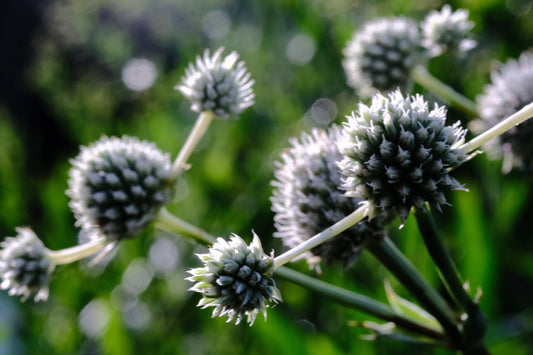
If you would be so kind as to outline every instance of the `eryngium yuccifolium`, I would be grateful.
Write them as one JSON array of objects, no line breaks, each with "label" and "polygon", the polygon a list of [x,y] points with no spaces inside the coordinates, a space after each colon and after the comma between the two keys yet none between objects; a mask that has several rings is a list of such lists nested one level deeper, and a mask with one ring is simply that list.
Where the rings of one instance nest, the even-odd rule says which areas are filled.
[{"label": "eryngium yuccifolium", "polygon": [[198,254],[199,259],[203,262],[204,267],[190,270],[191,275],[186,280],[196,283],[190,290],[201,293],[203,296],[198,305],[204,308],[214,306],[213,317],[220,316],[228,316],[228,322],[235,321],[238,325],[246,315],[247,321],[252,326],[258,313],[262,312],[266,320],[266,309],[270,303],[277,303],[281,301],[281,295],[272,276],[273,256],[269,256],[264,253],[259,237],[254,233],[253,240],[249,246],[237,235],[233,234],[229,241],[220,238],[211,246],[207,254]]},{"label": "eryngium yuccifolium", "polygon": [[345,155],[339,165],[345,178],[344,185],[348,195],[360,196],[368,200],[371,207],[377,208],[377,212],[395,210],[405,222],[412,205],[421,209],[426,201],[438,208],[447,203],[445,195],[448,191],[464,188],[449,173],[449,169],[456,167],[468,158],[463,151],[455,148],[464,141],[465,130],[460,127],[458,122],[451,126],[445,125],[446,115],[445,108],[437,106],[431,111],[421,95],[404,97],[398,90],[386,97],[380,94],[374,95],[370,107],[360,103],[357,113],[353,112],[343,127],[343,136],[339,144],[340,151]]},{"label": "eryngium yuccifolium", "polygon": [[238,116],[243,110],[253,105],[254,92],[252,88],[254,81],[247,70],[243,61],[238,62],[239,54],[234,51],[222,59],[223,48],[220,48],[210,57],[210,51],[206,48],[203,57],[198,56],[196,60],[196,67],[192,62],[186,70],[186,74],[175,88],[180,91],[191,103],[191,110],[196,112],[207,111],[212,111],[217,117],[228,118],[234,116]]},{"label": "eryngium yuccifolium", "polygon": [[[280,238],[286,247],[293,248],[334,224],[358,208],[363,199],[359,197],[346,197],[341,189],[342,177],[337,166],[342,157],[337,145],[340,135],[340,128],[334,125],[327,131],[320,129],[314,129],[311,134],[303,133],[299,139],[294,138],[290,139],[291,147],[281,154],[282,162],[276,162],[275,179],[272,183],[274,190],[271,199],[276,229],[274,236]],[[375,220],[371,222],[360,222],[331,240],[320,245],[304,255],[309,266],[318,268],[318,263],[322,260],[327,263],[338,261],[345,266],[351,266],[360,253],[363,242],[371,235],[382,231]]]},{"label": "eryngium yuccifolium", "polygon": [[137,236],[151,223],[162,206],[169,202],[173,196],[174,182],[170,180],[172,166],[169,154],[163,154],[154,144],[131,137],[125,136],[121,138],[113,137],[104,137],[87,147],[82,147],[79,155],[71,161],[73,166],[69,173],[69,188],[66,192],[71,199],[69,204],[77,220],[76,224],[84,229],[97,231],[112,242]]},{"label": "eryngium yuccifolium", "polygon": [[[499,70],[493,71],[491,76],[492,82],[484,88],[483,93],[476,99],[481,119],[476,121],[472,129],[476,131],[483,131],[495,125],[533,101],[533,52],[523,52],[518,60],[508,60]],[[504,172],[509,172],[513,167],[528,172],[533,172],[533,121],[528,120],[523,123],[511,129],[497,138],[492,140],[484,146],[491,158],[504,157]]]},{"label": "eryngium yuccifolium", "polygon": [[410,71],[422,58],[420,34],[416,23],[409,19],[401,17],[395,18],[381,18],[367,23],[361,28],[356,31],[344,50],[344,56],[343,65],[347,78],[348,85],[352,87],[362,96],[370,96],[376,91],[390,91],[408,86],[410,79]]},{"label": "eryngium yuccifolium", "polygon": [[422,34],[422,43],[428,50],[431,56],[436,56],[446,51],[459,53],[463,53],[475,47],[476,42],[469,37],[474,26],[474,22],[468,21],[469,11],[462,9],[452,12],[451,7],[447,4],[443,6],[440,12],[436,11],[432,11],[421,24]]},{"label": "eryngium yuccifolium", "polygon": [[47,250],[41,241],[30,228],[21,227],[16,228],[17,234],[15,237],[8,237],[0,243],[0,271],[1,281],[0,288],[8,291],[9,296],[21,296],[23,301],[33,295],[35,301],[46,300],[49,294],[49,286],[51,275],[55,267],[54,263],[47,257]]}]

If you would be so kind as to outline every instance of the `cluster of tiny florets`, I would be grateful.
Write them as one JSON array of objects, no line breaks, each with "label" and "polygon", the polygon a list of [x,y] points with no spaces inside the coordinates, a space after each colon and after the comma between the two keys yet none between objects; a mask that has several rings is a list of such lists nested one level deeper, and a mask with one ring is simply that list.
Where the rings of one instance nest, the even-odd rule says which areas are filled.
[{"label": "cluster of tiny florets", "polygon": [[211,57],[209,50],[205,50],[203,57],[198,56],[196,60],[196,66],[192,62],[186,70],[186,74],[175,88],[180,91],[191,103],[191,110],[196,112],[211,111],[218,117],[227,118],[237,116],[245,109],[253,104],[254,95],[252,87],[254,82],[243,61],[238,61],[239,55],[235,51],[223,58],[222,56],[223,48],[219,48]]},{"label": "cluster of tiny florets", "polygon": [[[297,246],[331,226],[357,209],[364,200],[359,197],[347,197],[341,189],[342,177],[337,166],[342,156],[336,144],[341,136],[339,126],[332,126],[329,130],[315,129],[309,134],[303,133],[299,139],[295,138],[290,139],[291,147],[281,154],[281,162],[276,162],[275,179],[272,183],[275,189],[271,198],[276,230],[274,236],[282,239],[283,244],[290,248]],[[360,253],[364,240],[380,230],[374,221],[358,223],[333,239],[314,248],[304,255],[308,264],[318,269],[321,259],[327,263],[338,261],[347,266],[351,265]]]},{"label": "cluster of tiny florets", "polygon": [[54,263],[50,260],[47,254],[48,251],[40,240],[30,228],[20,227],[16,229],[17,233],[16,237],[8,237],[0,243],[0,276],[1,280],[0,289],[7,290],[10,296],[22,296],[23,301],[34,295],[34,301],[47,300],[49,292],[49,286],[51,275],[55,267]]},{"label": "cluster of tiny florets", "polygon": [[[478,108],[481,120],[476,122],[480,132],[495,125],[507,117],[515,113],[533,101],[533,52],[524,52],[518,60],[510,60],[491,74],[492,82],[484,88],[483,92],[477,99]],[[504,133],[484,146],[492,158],[504,156],[504,172],[509,172],[513,167],[529,172],[533,172],[533,124],[532,120],[528,120]]]},{"label": "cluster of tiny florets", "polygon": [[449,173],[450,169],[458,166],[468,158],[464,152],[456,148],[464,141],[465,131],[457,123],[448,127],[445,123],[446,115],[445,108],[436,106],[431,112],[421,95],[404,97],[398,90],[386,97],[380,94],[375,95],[370,106],[360,103],[357,113],[353,112],[343,127],[343,135],[339,147],[344,156],[339,165],[345,178],[344,187],[349,195],[360,196],[368,200],[373,208],[378,208],[378,212],[395,210],[405,222],[411,207],[423,208],[425,201],[438,208],[446,203],[445,192],[464,188]]},{"label": "cluster of tiny florets", "polygon": [[87,230],[98,231],[98,233],[111,241],[116,241],[137,236],[151,223],[162,206],[169,202],[173,196],[174,182],[171,178],[172,167],[169,155],[161,152],[154,144],[125,136],[121,138],[113,137],[104,137],[87,147],[82,147],[79,155],[71,161],[73,166],[69,173],[69,188],[66,193],[71,199],[69,204],[76,218],[77,225]]},{"label": "cluster of tiny florets", "polygon": [[376,91],[390,91],[408,86],[411,69],[422,59],[421,40],[417,24],[412,20],[402,17],[395,18],[382,18],[369,22],[356,31],[344,50],[344,56],[343,65],[347,78],[348,85],[357,90],[360,95],[369,96]]},{"label": "cluster of tiny florets", "polygon": [[474,26],[473,22],[468,20],[469,14],[468,10],[462,9],[452,12],[450,5],[444,5],[441,11],[432,11],[421,24],[422,34],[422,42],[431,56],[436,56],[441,54],[446,51],[458,53],[463,53],[468,51],[476,46],[476,42],[470,38],[471,31]]},{"label": "cluster of tiny florets", "polygon": [[196,283],[190,290],[201,293],[203,297],[197,305],[203,308],[210,307],[215,307],[212,313],[213,317],[220,316],[228,316],[228,322],[235,321],[237,325],[246,317],[248,323],[253,324],[258,313],[262,312],[266,320],[266,309],[270,303],[277,303],[281,301],[281,295],[272,276],[273,256],[268,256],[263,251],[259,237],[254,233],[253,241],[248,246],[240,236],[233,234],[229,241],[219,238],[209,249],[208,253],[197,255],[205,267],[189,270],[191,276],[186,279]]}]

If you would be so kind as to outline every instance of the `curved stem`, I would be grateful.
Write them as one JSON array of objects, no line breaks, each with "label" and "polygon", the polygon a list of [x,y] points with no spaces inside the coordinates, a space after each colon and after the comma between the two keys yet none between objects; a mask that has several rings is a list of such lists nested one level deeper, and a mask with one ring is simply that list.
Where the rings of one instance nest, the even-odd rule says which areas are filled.
[{"label": "curved stem", "polygon": [[475,103],[462,95],[429,73],[423,65],[416,65],[411,72],[411,76],[417,83],[436,94],[437,96],[462,110],[471,116],[476,117],[478,116],[477,107]]},{"label": "curved stem", "polygon": [[274,269],[278,268],[286,263],[291,261],[302,254],[319,245],[334,237],[357,223],[367,216],[369,212],[367,205],[363,205],[355,211],[330,227],[325,230],[279,256],[274,259]]},{"label": "curved stem", "polygon": [[510,116],[493,127],[489,129],[483,133],[479,135],[470,141],[462,145],[457,148],[463,150],[464,153],[468,153],[473,151],[481,146],[490,140],[500,135],[515,126],[527,120],[533,116],[533,103],[530,103],[514,114]]},{"label": "curved stem", "polygon": [[68,264],[82,259],[92,255],[104,249],[109,243],[108,239],[102,238],[98,238],[87,243],[68,248],[55,251],[52,250],[48,251],[48,256],[52,261],[56,265]]},{"label": "curved stem", "polygon": [[199,116],[195,124],[186,141],[173,164],[173,173],[171,177],[171,181],[177,178],[185,168],[187,160],[192,153],[199,141],[204,135],[212,120],[215,117],[213,111],[202,111]]},{"label": "curved stem", "polygon": [[422,277],[418,271],[412,264],[396,247],[387,236],[380,238],[372,238],[368,241],[367,246],[368,250],[389,270],[420,303],[423,307],[437,319],[449,337],[453,346],[459,347],[461,343],[461,335],[458,328],[458,320],[456,315],[439,293]]},{"label": "curved stem", "polygon": [[463,334],[464,342],[467,346],[473,343],[483,347],[482,340],[487,329],[487,321],[486,317],[482,312],[478,303],[474,301],[466,291],[464,287],[458,271],[439,234],[433,218],[429,212],[424,209],[416,208],[414,213],[422,236],[428,251],[434,262],[437,267],[439,275],[452,297],[462,310],[467,313],[467,317],[463,329]]},{"label": "curved stem", "polygon": [[341,304],[357,309],[386,321],[392,322],[403,329],[437,340],[445,340],[445,337],[441,329],[437,329],[411,319],[397,313],[389,306],[385,304],[368,297],[330,284],[285,267],[280,267],[274,272],[279,276],[286,280],[327,297]]},{"label": "curved stem", "polygon": [[155,227],[159,228],[166,231],[184,236],[206,245],[216,242],[216,238],[208,233],[202,229],[192,225],[186,222],[169,212],[166,208],[162,208],[154,222]]}]

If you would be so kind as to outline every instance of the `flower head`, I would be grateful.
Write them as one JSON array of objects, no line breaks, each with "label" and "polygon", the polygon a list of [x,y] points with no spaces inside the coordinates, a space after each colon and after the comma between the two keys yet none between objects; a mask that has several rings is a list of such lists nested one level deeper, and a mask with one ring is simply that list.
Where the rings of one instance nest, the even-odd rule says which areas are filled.
[{"label": "flower head", "polygon": [[55,267],[54,263],[50,259],[47,254],[48,251],[40,240],[30,228],[21,227],[16,228],[17,234],[15,237],[8,237],[0,243],[0,272],[1,280],[0,289],[7,290],[10,296],[22,296],[23,301],[33,295],[36,302],[47,299],[49,292],[49,286],[51,275]]},{"label": "flower head", "polygon": [[[357,209],[364,200],[360,197],[346,197],[341,189],[342,177],[337,166],[342,156],[336,144],[340,137],[340,130],[338,126],[332,126],[329,130],[315,129],[309,134],[303,133],[299,139],[290,139],[291,147],[281,154],[282,161],[276,163],[275,179],[272,183],[275,189],[271,198],[272,210],[276,213],[274,218],[277,231],[274,236],[280,238],[287,247],[293,248],[334,224]],[[304,255],[308,264],[312,267],[318,267],[318,263],[323,260],[327,263],[338,261],[349,267],[361,252],[363,242],[371,235],[383,231],[375,221],[358,223],[333,239],[316,247]]]},{"label": "flower head", "polygon": [[249,246],[238,236],[233,234],[229,242],[219,237],[206,254],[198,254],[199,259],[204,263],[204,267],[190,270],[191,276],[186,279],[196,283],[190,290],[201,293],[203,297],[197,305],[203,308],[214,306],[213,316],[228,316],[228,322],[235,320],[237,325],[247,315],[247,321],[252,325],[258,313],[262,312],[266,320],[266,309],[269,303],[277,303],[281,301],[281,295],[272,277],[273,257],[265,255],[259,238],[254,232],[254,238]]},{"label": "flower head", "polygon": [[357,90],[361,96],[370,96],[376,91],[389,91],[406,86],[409,82],[410,71],[422,58],[419,31],[416,23],[409,19],[401,17],[395,18],[382,18],[369,22],[356,31],[344,50],[344,57],[343,66],[347,77],[348,85]]},{"label": "flower head", "polygon": [[227,118],[238,115],[245,109],[253,105],[254,92],[252,88],[254,81],[247,70],[243,61],[238,62],[239,55],[234,51],[222,59],[223,48],[220,48],[210,57],[210,51],[206,48],[203,57],[198,56],[196,60],[196,67],[192,62],[186,70],[186,74],[175,88],[180,91],[191,103],[191,110],[196,112],[207,111],[212,111],[217,117]]},{"label": "flower head", "polygon": [[451,126],[445,125],[446,115],[445,109],[436,105],[431,111],[421,95],[404,97],[398,90],[386,97],[379,94],[373,96],[371,106],[367,106],[361,103],[357,113],[353,112],[343,127],[343,135],[339,147],[344,156],[339,165],[345,178],[344,187],[349,195],[360,196],[368,200],[371,207],[384,211],[395,210],[405,222],[412,205],[421,209],[426,201],[437,208],[447,203],[444,193],[464,188],[449,173],[450,169],[458,166],[467,159],[467,155],[460,149],[454,149],[464,142],[465,131],[457,123]]},{"label": "flower head", "polygon": [[82,147],[79,155],[71,161],[73,166],[69,173],[69,188],[66,192],[71,199],[69,204],[76,218],[76,224],[84,229],[94,231],[112,241],[116,241],[137,236],[151,223],[162,206],[169,202],[173,196],[174,182],[170,179],[172,166],[169,155],[161,152],[154,144],[125,136],[121,138],[105,137],[87,147]]},{"label": "flower head", "polygon": [[469,11],[462,9],[453,12],[448,4],[443,6],[440,12],[436,11],[432,11],[421,24],[422,34],[422,43],[428,50],[431,56],[435,56],[439,55],[445,51],[449,51],[463,53],[468,51],[476,46],[476,42],[469,38],[471,29],[474,27],[474,22],[468,21]]},{"label": "flower head", "polygon": [[[533,101],[533,52],[524,52],[518,60],[511,60],[504,64],[500,69],[493,72],[491,76],[492,82],[484,88],[484,92],[477,98],[478,109],[481,117],[472,128],[481,131],[495,125],[507,117],[515,113],[523,107]],[[484,147],[492,158],[499,158],[503,153],[504,161],[504,172],[509,172],[513,167],[529,172],[533,172],[533,127],[533,122],[529,120],[515,127],[488,143]]]}]

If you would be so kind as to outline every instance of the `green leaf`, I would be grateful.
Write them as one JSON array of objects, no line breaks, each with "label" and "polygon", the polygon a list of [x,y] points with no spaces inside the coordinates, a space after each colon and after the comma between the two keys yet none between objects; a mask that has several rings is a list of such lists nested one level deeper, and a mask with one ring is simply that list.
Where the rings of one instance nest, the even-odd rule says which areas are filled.
[{"label": "green leaf", "polygon": [[437,320],[430,314],[419,306],[401,297],[395,293],[392,287],[386,279],[384,283],[387,298],[391,306],[395,312],[399,314],[424,324],[429,327],[438,331],[442,331],[441,327]]}]

